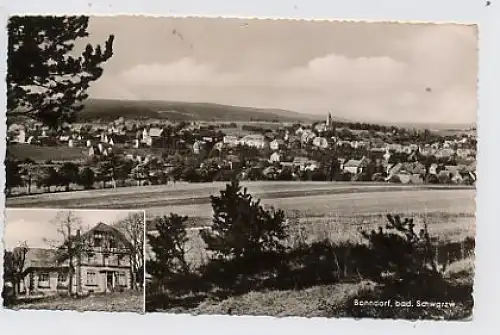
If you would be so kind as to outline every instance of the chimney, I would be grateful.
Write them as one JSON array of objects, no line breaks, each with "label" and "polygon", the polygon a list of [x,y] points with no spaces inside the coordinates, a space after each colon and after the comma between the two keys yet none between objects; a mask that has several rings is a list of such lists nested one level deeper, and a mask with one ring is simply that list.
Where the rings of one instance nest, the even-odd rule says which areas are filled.
[{"label": "chimney", "polygon": [[81,295],[82,291],[82,287],[81,268],[81,250],[80,248],[82,247],[81,242],[81,231],[79,228],[76,233],[76,242],[78,245],[79,250],[78,251],[76,257],[76,269],[75,273],[76,279],[76,287],[77,295]]}]

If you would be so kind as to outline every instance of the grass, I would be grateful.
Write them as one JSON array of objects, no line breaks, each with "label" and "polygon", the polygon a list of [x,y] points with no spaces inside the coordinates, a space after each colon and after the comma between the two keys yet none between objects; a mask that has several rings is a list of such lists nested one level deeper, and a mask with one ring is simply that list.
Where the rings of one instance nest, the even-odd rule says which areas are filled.
[{"label": "grass", "polygon": [[84,159],[87,155],[87,150],[80,148],[71,148],[67,146],[60,146],[54,147],[33,145],[29,144],[10,144],[7,148],[7,154],[18,160],[30,159],[36,162],[45,162],[49,160],[54,161],[72,161]]},{"label": "grass", "polygon": [[23,309],[50,310],[73,310],[82,312],[87,311],[127,312],[143,313],[144,300],[142,291],[138,292],[134,292],[129,292],[93,295],[82,298],[58,297],[48,297],[34,302],[20,303],[15,305],[13,309],[19,310]]},{"label": "grass", "polygon": [[[357,282],[343,282],[325,285],[319,285],[299,290],[275,290],[253,291],[239,295],[222,298],[210,295],[198,299],[194,296],[187,296],[183,297],[188,303],[156,310],[156,312],[200,314],[227,314],[240,315],[284,317],[288,316],[311,317],[352,317],[356,315],[368,317],[398,318],[411,319],[422,317],[433,319],[469,319],[472,312],[470,304],[464,297],[451,295],[452,299],[443,299],[443,302],[451,302],[453,306],[441,309],[429,308],[401,308],[395,307],[396,301],[407,301],[407,299],[400,300],[397,296],[382,296],[384,287],[369,280],[361,279]],[[473,277],[473,258],[451,263],[450,269],[458,268],[463,270],[456,272],[453,278],[447,276],[446,280],[450,286],[466,291],[472,287]],[[391,300],[392,308],[378,307],[372,308],[358,307],[354,305],[354,299],[365,300]],[[415,306],[418,298],[410,299]]]},{"label": "grass", "polygon": [[282,317],[291,316],[314,317],[329,317],[329,306],[344,306],[351,297],[356,296],[359,292],[368,290],[375,286],[374,282],[364,281],[358,283],[345,283],[330,285],[322,285],[302,290],[294,290],[251,292],[240,296],[230,297],[223,300],[211,299],[207,299],[197,306],[186,310],[181,310],[175,307],[167,312],[182,312],[196,314],[227,314],[261,316],[269,316]]},{"label": "grass", "polygon": [[[414,212],[437,211],[457,211],[464,207],[466,211],[475,212],[474,189],[442,187],[378,184],[364,183],[298,182],[249,182],[242,184],[257,198],[261,198],[264,204],[276,206],[285,209],[308,210],[308,216],[318,212],[361,213],[387,212],[401,209]],[[105,189],[24,196],[7,199],[7,207],[60,207],[117,209],[144,208],[152,215],[164,214],[173,211],[192,216],[206,216],[210,211],[210,195],[218,195],[220,190],[224,188],[225,182],[201,184],[174,184],[154,186],[126,187],[114,189]]]}]

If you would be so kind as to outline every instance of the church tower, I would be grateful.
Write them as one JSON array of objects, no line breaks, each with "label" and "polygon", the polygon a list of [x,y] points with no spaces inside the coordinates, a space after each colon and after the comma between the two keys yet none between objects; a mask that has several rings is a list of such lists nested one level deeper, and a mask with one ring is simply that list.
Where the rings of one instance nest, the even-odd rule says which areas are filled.
[{"label": "church tower", "polygon": [[332,117],[330,112],[329,111],[326,121],[326,125],[327,127],[331,126],[332,122]]}]

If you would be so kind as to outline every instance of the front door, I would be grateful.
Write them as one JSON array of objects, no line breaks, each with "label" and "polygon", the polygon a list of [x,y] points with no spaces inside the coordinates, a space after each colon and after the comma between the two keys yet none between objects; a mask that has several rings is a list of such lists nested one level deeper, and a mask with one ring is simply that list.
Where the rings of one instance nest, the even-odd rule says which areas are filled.
[{"label": "front door", "polygon": [[114,279],[113,272],[106,272],[106,291],[109,292],[113,291],[114,285]]}]

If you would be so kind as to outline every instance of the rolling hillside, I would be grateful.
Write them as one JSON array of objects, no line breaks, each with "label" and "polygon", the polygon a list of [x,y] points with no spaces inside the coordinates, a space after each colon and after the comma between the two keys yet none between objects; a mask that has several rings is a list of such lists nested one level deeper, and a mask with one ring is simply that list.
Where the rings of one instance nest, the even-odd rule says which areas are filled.
[{"label": "rolling hillside", "polygon": [[140,101],[91,99],[85,102],[85,108],[78,116],[80,122],[86,122],[99,120],[106,121],[110,121],[120,117],[132,119],[166,119],[174,121],[190,121],[194,120],[203,121],[256,121],[279,122],[309,121],[319,119],[319,116],[313,116],[285,110],[244,107],[204,103],[173,102],[163,101]]}]

